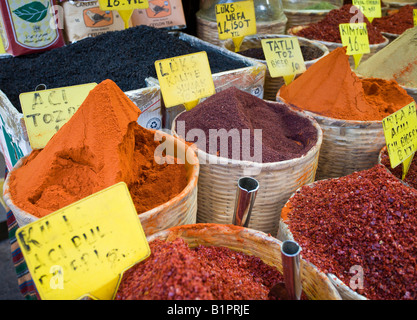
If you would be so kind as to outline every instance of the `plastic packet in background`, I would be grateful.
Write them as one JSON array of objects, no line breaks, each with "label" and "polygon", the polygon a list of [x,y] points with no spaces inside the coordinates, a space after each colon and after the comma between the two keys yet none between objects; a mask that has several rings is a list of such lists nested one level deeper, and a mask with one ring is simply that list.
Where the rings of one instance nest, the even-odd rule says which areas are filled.
[{"label": "plastic packet in background", "polygon": [[45,51],[65,45],[63,34],[57,20],[56,3],[54,0],[5,0],[0,2],[1,22],[5,41],[5,48],[6,52],[14,56]]},{"label": "plastic packet in background", "polygon": [[142,25],[146,25],[157,28],[164,28],[170,30],[177,30],[186,28],[186,22],[182,2],[181,0],[149,0],[149,9],[135,10],[131,19],[133,26]]},{"label": "plastic packet in background", "polygon": [[62,3],[64,15],[65,31],[64,29],[65,37],[67,42],[74,42],[87,37],[93,37],[111,31],[124,30],[124,23],[122,18],[117,11],[104,11],[100,9],[98,1],[74,1],[70,0]]}]

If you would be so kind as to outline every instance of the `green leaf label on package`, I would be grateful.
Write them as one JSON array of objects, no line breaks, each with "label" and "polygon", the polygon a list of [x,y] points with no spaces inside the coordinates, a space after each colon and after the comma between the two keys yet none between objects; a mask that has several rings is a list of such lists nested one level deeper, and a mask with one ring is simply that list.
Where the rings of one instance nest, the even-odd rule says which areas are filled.
[{"label": "green leaf label on package", "polygon": [[48,12],[49,3],[48,2],[46,6],[42,3],[38,1],[34,1],[32,2],[24,5],[13,11],[13,13],[17,15],[20,18],[28,22],[34,23],[42,21],[46,16]]}]

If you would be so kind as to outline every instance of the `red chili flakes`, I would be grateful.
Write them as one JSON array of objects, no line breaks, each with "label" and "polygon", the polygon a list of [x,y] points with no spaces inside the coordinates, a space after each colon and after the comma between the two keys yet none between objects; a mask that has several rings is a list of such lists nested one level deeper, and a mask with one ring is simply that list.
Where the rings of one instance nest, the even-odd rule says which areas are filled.
[{"label": "red chili flakes", "polygon": [[214,247],[199,246],[191,250],[183,239],[179,238],[171,242],[156,240],[150,243],[152,253],[149,258],[128,270],[124,275],[116,296],[116,300],[193,300],[197,299],[210,300],[251,300],[268,299],[269,289],[275,284],[284,280],[277,269],[264,263],[261,259],[238,252],[225,247]]},{"label": "red chili flakes", "polygon": [[384,32],[395,34],[401,34],[408,29],[414,27],[413,16],[413,9],[417,9],[411,5],[407,5],[400,8],[396,13],[379,18],[375,18],[372,22],[372,25],[376,27],[379,31]]},{"label": "red chili flakes", "polygon": [[417,299],[417,190],[405,186],[381,165],[340,178],[318,181],[313,187],[303,186],[290,201],[293,210],[288,214],[288,225],[296,240],[303,249],[303,258],[314,264],[324,272],[334,274],[348,286],[354,275],[350,273],[351,267],[356,266],[362,267],[364,274],[364,289],[358,292],[370,299],[388,300]]},{"label": "red chili flakes", "polygon": [[384,42],[384,39],[382,35],[356,7],[351,10],[352,4],[345,4],[339,9],[332,10],[321,20],[319,22],[310,24],[305,28],[296,33],[299,36],[315,40],[341,43],[341,40],[339,28],[339,24],[344,23],[358,22],[357,19],[366,23],[367,27],[370,44],[378,44]]},{"label": "red chili flakes", "polygon": [[[399,179],[402,179],[403,168],[402,164],[397,166],[393,169],[391,166],[389,157],[387,149],[383,149],[385,150],[381,153],[381,163],[393,174]],[[412,187],[416,189],[417,189],[417,158],[415,155],[412,161],[408,172],[403,181],[405,182]]]}]

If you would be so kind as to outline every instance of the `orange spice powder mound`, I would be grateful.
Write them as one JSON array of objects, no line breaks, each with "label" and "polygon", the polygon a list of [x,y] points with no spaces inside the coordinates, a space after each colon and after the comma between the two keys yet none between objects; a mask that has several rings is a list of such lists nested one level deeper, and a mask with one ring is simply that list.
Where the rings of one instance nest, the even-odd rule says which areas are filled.
[{"label": "orange spice powder mound", "polygon": [[33,151],[19,168],[10,172],[10,191],[12,200],[17,207],[37,217],[42,217],[96,192],[122,181],[127,184],[138,214],[142,213],[168,201],[183,190],[187,184],[186,171],[183,164],[156,164],[154,157],[155,148],[161,143],[154,140],[153,132],[142,127],[136,122],[141,112],[138,108],[112,80],[105,80],[92,90],[78,110],[64,126],[57,132],[43,149]]},{"label": "orange spice powder mound", "polygon": [[285,102],[307,111],[320,115],[332,118],[346,120],[373,121],[379,121],[413,101],[412,97],[407,94],[406,90],[400,87],[396,81],[373,78],[360,78],[351,70],[345,46],[336,49],[313,65],[299,77],[288,85],[281,87],[279,95]]}]

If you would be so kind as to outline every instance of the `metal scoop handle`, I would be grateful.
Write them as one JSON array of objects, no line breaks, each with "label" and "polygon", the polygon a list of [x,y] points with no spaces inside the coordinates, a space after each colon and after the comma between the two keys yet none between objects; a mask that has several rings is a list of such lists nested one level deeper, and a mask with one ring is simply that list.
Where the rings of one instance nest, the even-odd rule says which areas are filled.
[{"label": "metal scoop handle", "polygon": [[252,210],[256,197],[259,188],[259,184],[257,180],[251,177],[243,177],[238,180],[238,185],[235,204],[235,209],[233,219],[233,224],[239,226],[248,227]]}]

